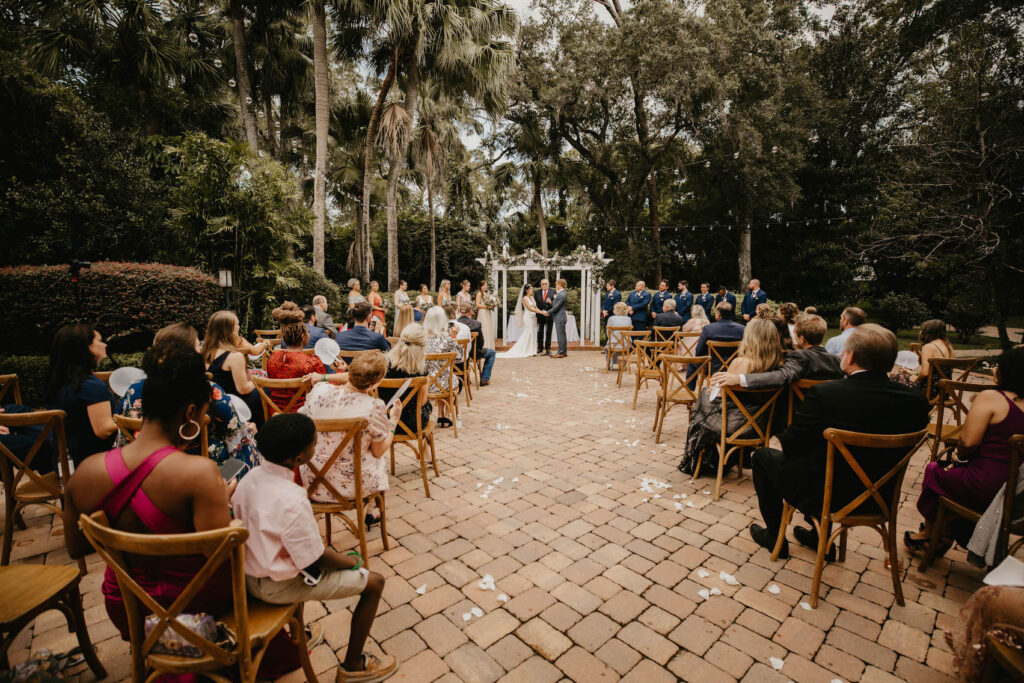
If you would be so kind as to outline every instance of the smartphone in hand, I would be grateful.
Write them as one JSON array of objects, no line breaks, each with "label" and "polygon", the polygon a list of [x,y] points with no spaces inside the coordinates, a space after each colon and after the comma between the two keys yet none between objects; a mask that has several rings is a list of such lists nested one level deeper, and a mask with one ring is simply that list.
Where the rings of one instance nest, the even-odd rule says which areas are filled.
[{"label": "smartphone in hand", "polygon": [[219,470],[223,479],[227,482],[237,478],[240,473],[244,470],[246,466],[242,461],[232,458],[227,460],[219,466]]}]

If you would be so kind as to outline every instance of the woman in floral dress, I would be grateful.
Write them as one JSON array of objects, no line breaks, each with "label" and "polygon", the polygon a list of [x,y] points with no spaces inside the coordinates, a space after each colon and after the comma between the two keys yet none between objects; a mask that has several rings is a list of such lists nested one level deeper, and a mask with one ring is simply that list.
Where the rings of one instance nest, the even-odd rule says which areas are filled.
[{"label": "woman in floral dress", "polygon": [[[256,426],[240,418],[229,397],[218,384],[211,382],[212,393],[208,412],[210,419],[208,445],[208,456],[220,465],[233,457],[247,465],[239,476],[261,463],[255,441]],[[172,341],[182,342],[199,349],[198,335],[193,327],[180,323],[176,323],[159,330],[154,339],[154,347]],[[119,405],[118,414],[133,418],[143,418],[142,403],[144,379],[129,386]],[[127,442],[127,438],[118,431],[116,447],[121,447]]]},{"label": "woman in floral dress", "polygon": [[[380,351],[372,350],[360,354],[354,358],[348,369],[348,383],[338,386],[325,382],[317,383],[307,397],[305,404],[298,412],[315,419],[367,418],[368,422],[361,444],[362,452],[361,465],[363,496],[389,489],[388,462],[384,455],[388,453],[401,412],[401,402],[396,402],[388,415],[384,402],[369,393],[384,379],[388,361]],[[348,499],[355,497],[353,444],[349,442],[342,454],[325,474],[325,479]],[[325,432],[319,435],[311,462],[321,469],[326,465],[343,437],[341,433]],[[333,495],[322,482],[312,495],[316,501],[333,502]],[[308,487],[316,476],[310,466],[302,465],[300,471],[304,486]],[[378,520],[379,516],[368,509],[366,522],[368,526]]]}]

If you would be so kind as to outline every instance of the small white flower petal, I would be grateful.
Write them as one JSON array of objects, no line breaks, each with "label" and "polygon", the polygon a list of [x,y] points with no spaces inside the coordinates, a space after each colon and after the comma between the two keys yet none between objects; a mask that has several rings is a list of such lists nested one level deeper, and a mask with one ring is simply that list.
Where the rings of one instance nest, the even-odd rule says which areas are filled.
[{"label": "small white flower petal", "polygon": [[799,604],[801,608],[807,611],[808,611],[812,610],[812,606],[807,602],[802,600]]},{"label": "small white flower petal", "polygon": [[697,574],[699,578],[706,578],[710,576],[710,572],[702,568],[698,570]]},{"label": "small white flower petal", "polygon": [[472,618],[472,614],[467,612],[468,613],[463,613],[462,617],[464,621],[468,622]]},{"label": "small white flower petal", "polygon": [[767,587],[767,592],[776,595],[780,593],[781,589],[775,584],[772,584]]},{"label": "small white flower petal", "polygon": [[484,614],[482,609],[479,607],[473,607],[470,611],[472,615],[478,617],[478,618],[483,617]]},{"label": "small white flower petal", "polygon": [[776,657],[770,657],[770,662],[772,666],[775,670],[780,670],[783,668],[785,661]]},{"label": "small white flower petal", "polygon": [[415,592],[420,595],[424,595],[426,591],[427,587],[427,584],[423,584],[423,585],[418,588],[417,588]]}]

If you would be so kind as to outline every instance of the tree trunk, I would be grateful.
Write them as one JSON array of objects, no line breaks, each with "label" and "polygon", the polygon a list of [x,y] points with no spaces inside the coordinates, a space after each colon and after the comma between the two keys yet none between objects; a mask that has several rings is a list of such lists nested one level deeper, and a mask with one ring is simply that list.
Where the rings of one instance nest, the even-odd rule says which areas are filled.
[{"label": "tree trunk", "polygon": [[741,226],[740,230],[738,252],[738,268],[740,284],[740,290],[742,291],[746,283],[748,283],[752,277],[751,254],[751,227],[749,221],[745,226]]},{"label": "tree trunk", "polygon": [[432,179],[428,178],[427,183],[428,205],[428,209],[430,221],[430,291],[436,291],[437,282],[436,265],[436,240],[435,219],[433,199]]},{"label": "tree trunk", "polygon": [[541,190],[541,183],[536,173],[533,179],[533,205],[537,221],[541,244],[541,252],[544,257],[548,257],[548,241]]},{"label": "tree trunk", "polygon": [[414,65],[410,71],[406,85],[405,108],[409,116],[409,129],[403,139],[399,150],[394,151],[390,159],[386,190],[387,212],[387,267],[388,291],[397,290],[399,279],[397,207],[397,192],[401,175],[404,170],[409,139],[415,124],[416,107],[418,98],[419,72],[418,66]]},{"label": "tree trunk", "polygon": [[656,171],[651,170],[649,180],[649,200],[650,220],[652,228],[652,236],[654,244],[655,283],[660,283],[662,276],[662,258],[660,234],[660,220]]},{"label": "tree trunk", "polygon": [[315,159],[313,251],[313,269],[322,276],[325,271],[326,172],[329,125],[329,69],[326,38],[326,15],[322,0],[313,0],[313,28],[316,144]]},{"label": "tree trunk", "polygon": [[266,119],[266,123],[268,150],[273,158],[280,159],[280,145],[277,136],[273,119],[274,110],[270,96],[264,98],[263,103],[264,118]]},{"label": "tree trunk", "polygon": [[372,276],[372,265],[370,259],[370,199],[373,177],[372,171],[373,149],[373,142],[376,135],[376,130],[384,103],[396,76],[397,66],[397,50],[393,53],[390,66],[381,87],[368,124],[364,146],[364,167],[362,201],[363,222],[362,229],[362,235],[357,235],[359,247],[359,261],[360,273],[364,282],[368,282]]},{"label": "tree trunk", "polygon": [[230,10],[232,26],[232,38],[236,63],[238,93],[242,117],[247,141],[254,151],[258,151],[258,140],[257,125],[251,104],[252,94],[249,76],[249,62],[245,40],[244,21],[241,0],[230,0]]}]

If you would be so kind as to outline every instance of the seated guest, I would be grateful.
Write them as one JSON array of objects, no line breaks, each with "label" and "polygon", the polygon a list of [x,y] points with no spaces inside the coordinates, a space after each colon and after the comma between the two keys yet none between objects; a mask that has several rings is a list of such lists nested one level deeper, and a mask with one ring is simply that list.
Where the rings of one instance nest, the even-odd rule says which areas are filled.
[{"label": "seated guest", "polygon": [[[897,339],[892,332],[874,324],[863,324],[849,334],[840,358],[841,367],[847,377],[844,381],[826,382],[809,389],[790,426],[778,436],[783,449],[759,448],[753,455],[753,480],[764,525],[751,524],[750,535],[762,547],[773,549],[778,535],[784,499],[806,515],[820,516],[824,490],[827,444],[822,433],[828,428],[878,434],[906,434],[923,429],[928,421],[929,404],[920,393],[889,381],[887,373],[894,363],[898,349]],[[832,508],[838,510],[864,491],[864,485],[839,456],[833,478]],[[887,451],[873,449],[860,463],[869,477],[876,481],[906,455],[906,448]],[[793,535],[803,544],[816,549],[818,534],[812,528],[796,527]],[[788,541],[779,556],[788,558]],[[857,455],[857,447],[850,450]]]},{"label": "seated guest", "polygon": [[337,334],[338,330],[331,316],[327,313],[328,307],[328,303],[326,297],[322,295],[315,295],[312,300],[312,304],[316,312],[316,320],[315,325],[329,332],[333,335]]},{"label": "seated guest", "polygon": [[[627,305],[621,301],[617,301],[613,307],[613,314],[606,319],[607,327],[619,327],[632,328],[633,321],[627,313],[628,309]],[[610,345],[618,344],[623,332],[614,330],[607,333],[609,336],[607,342]],[[613,367],[617,367],[618,357],[620,354],[616,352],[612,354],[612,361]]]},{"label": "seated guest", "polygon": [[[718,446],[722,436],[722,398],[716,395],[712,400],[710,391],[704,390],[700,395],[690,416],[684,456],[678,466],[679,471],[696,476],[703,474],[716,474],[718,465]],[[776,328],[770,321],[754,318],[746,327],[737,355],[730,365],[730,370],[739,375],[767,373],[777,370],[783,362],[782,348]],[[770,398],[770,394],[740,394],[739,399],[752,415]],[[726,430],[731,434],[748,420],[739,408],[728,411]],[[703,453],[701,464],[702,472],[695,472],[698,457]],[[762,425],[768,424],[767,412],[759,419]]]},{"label": "seated guest", "polygon": [[[990,680],[986,676],[986,659],[993,655],[986,650],[986,636],[991,632],[999,642],[1017,651],[1018,656],[1024,646],[1018,630],[1024,629],[1024,586],[990,585],[978,589],[961,607],[958,619],[952,630],[945,630],[944,637],[954,654],[953,665],[961,681],[977,681]],[[1004,680],[999,677],[991,680]]]},{"label": "seated guest", "polygon": [[769,304],[765,303],[760,303],[762,304],[757,304],[755,311],[755,317],[768,319],[772,317],[771,309]]},{"label": "seated guest", "polygon": [[854,329],[866,321],[866,314],[862,309],[855,307],[847,307],[842,313],[840,319],[840,334],[828,340],[825,347],[828,352],[834,355],[838,356],[844,351],[846,339],[852,334]]},{"label": "seated guest", "polygon": [[[710,341],[738,341],[743,339],[745,327],[734,320],[734,309],[730,303],[724,301],[716,306],[716,322],[709,324],[702,329],[700,337],[694,351],[694,356],[704,356],[709,355],[709,348],[707,344]],[[712,356],[709,371],[713,374],[721,369],[721,363],[716,356]],[[688,374],[692,372],[692,367],[688,370]]]},{"label": "seated guest", "polygon": [[771,321],[775,325],[778,332],[784,353],[794,350],[793,340],[788,326],[783,317],[778,315],[771,315],[764,319]]},{"label": "seated guest", "polygon": [[794,342],[796,342],[795,325],[796,318],[800,312],[796,304],[791,302],[787,302],[780,305],[778,313],[785,321],[789,330],[790,335]]},{"label": "seated guest", "polygon": [[[183,452],[188,443],[199,437],[211,390],[202,356],[186,344],[171,340],[147,351],[142,362],[145,373],[142,428],[135,440],[121,448],[95,454],[80,463],[67,484],[63,518],[68,554],[79,559],[94,550],[78,527],[79,516],[102,510],[114,529],[139,534],[170,535],[225,528],[231,523],[229,497],[233,484],[226,486],[215,462],[205,456],[189,455]],[[131,575],[159,604],[169,608],[208,560],[201,555],[150,558],[131,556]],[[232,610],[231,566],[224,563],[183,610],[190,613],[204,612],[216,615]],[[283,632],[261,664],[260,676],[275,678],[299,667],[298,651]],[[125,641],[129,640],[129,626],[121,591],[114,572],[107,567],[102,586],[107,615]],[[150,611],[140,604],[144,615]]]},{"label": "seated guest", "polygon": [[[316,384],[307,397],[306,403],[299,412],[313,419],[367,418],[368,422],[362,443],[361,482],[363,495],[389,490],[388,461],[383,456],[389,452],[393,437],[393,432],[399,420],[401,406],[395,403],[388,414],[383,401],[372,396],[371,392],[385,376],[387,365],[386,357],[375,349],[354,358],[348,369],[348,383],[340,386],[325,382]],[[353,455],[355,446],[350,442],[325,477],[343,496],[350,499],[355,496]],[[341,433],[322,433],[318,439],[315,451],[310,461],[322,469],[342,439]],[[334,501],[331,492],[321,483],[311,496],[322,503]],[[308,488],[312,483],[315,475],[308,466],[301,466],[299,471],[304,485]],[[367,527],[379,520],[374,507],[365,514]]]},{"label": "seated guest", "polygon": [[781,366],[775,370],[756,374],[741,374],[734,365],[729,370],[716,373],[711,379],[712,386],[741,386],[745,388],[756,389],[775,388],[789,384],[800,379],[821,380],[839,379],[843,377],[839,359],[825,351],[821,344],[827,328],[825,320],[819,316],[801,315],[796,320],[797,345],[795,350],[787,354]]},{"label": "seated guest", "polygon": [[390,344],[384,335],[369,328],[372,307],[365,300],[353,305],[350,311],[353,323],[351,328],[337,335],[336,340],[342,350],[355,351],[376,349],[386,353],[390,348]]},{"label": "seated guest", "polygon": [[[43,430],[43,426],[33,425],[25,427],[14,427],[0,426],[0,443],[9,450],[20,460],[25,461]],[[40,446],[30,463],[31,469],[39,474],[49,474],[55,472],[57,468],[48,438]],[[6,404],[0,408],[0,413],[12,414],[33,412],[31,407],[21,404]]]},{"label": "seated guest", "polygon": [[[259,463],[259,456],[256,450],[255,437],[256,432],[254,423],[241,420],[227,392],[211,381],[211,398],[208,413],[210,420],[207,456],[219,464],[233,458],[242,461],[246,466],[239,478]],[[201,346],[195,328],[181,323],[175,323],[159,330],[154,338],[153,347],[159,356],[161,346],[169,344],[182,344],[199,352]],[[144,418],[143,410],[145,379],[131,385],[122,398],[118,408],[118,414],[133,418]],[[123,447],[128,443],[127,438],[118,430],[116,446]],[[191,442],[196,448],[188,451],[198,453],[199,441]]]},{"label": "seated guest", "polygon": [[258,426],[264,421],[261,400],[255,385],[250,379],[245,353],[240,349],[243,342],[239,335],[239,322],[237,316],[231,311],[224,310],[214,313],[210,318],[202,346],[202,355],[214,382],[220,386],[225,392],[239,396],[251,410],[253,422]]},{"label": "seated guest", "polygon": [[[422,326],[418,323],[411,323],[403,328],[401,337],[393,346],[387,355],[388,367],[385,375],[385,379],[401,379],[427,376],[426,350],[425,350],[427,338]],[[411,429],[415,427],[415,400],[411,400],[404,408],[401,415],[402,422]],[[421,425],[425,427],[430,420],[434,404],[426,400],[421,413]],[[378,388],[378,397],[386,403],[390,401],[398,388]]]},{"label": "seated guest", "polygon": [[[456,363],[461,360],[461,346],[454,341],[458,329],[453,325],[449,327],[449,321],[443,306],[432,306],[427,312],[424,318],[423,326],[427,339],[425,350],[427,354],[434,354],[456,352]],[[437,385],[446,391],[454,384],[461,391],[460,379],[449,371],[440,373],[444,363],[440,360],[427,360],[427,370],[429,375],[436,378]],[[442,403],[439,407],[441,415],[438,420],[438,426],[443,428],[452,426],[452,420],[443,414],[447,407]]]},{"label": "seated guest", "polygon": [[701,332],[706,325],[710,324],[704,305],[696,304],[691,309],[691,318],[683,325],[682,332],[686,333]]},{"label": "seated guest", "polygon": [[308,335],[308,339],[304,348],[309,349],[314,348],[317,341],[323,338],[331,338],[334,336],[326,330],[316,325],[316,309],[312,306],[306,305],[302,307],[302,312],[305,320],[304,324]]},{"label": "seated guest", "polygon": [[922,490],[916,506],[925,520],[924,529],[913,534],[908,531],[905,536],[905,543],[912,551],[926,547],[937,510],[939,497],[944,496],[966,507],[983,512],[1006,482],[1010,455],[1009,436],[1024,433],[1024,348],[1005,350],[999,358],[996,374],[996,387],[977,394],[964,421],[959,437],[957,457],[967,463],[950,467],[949,463],[931,462],[926,466],[922,482]]},{"label": "seated guest", "polygon": [[410,304],[404,304],[398,309],[394,326],[394,336],[401,336],[402,331],[406,325],[416,322],[415,316],[414,315],[416,311]]},{"label": "seated guest", "polygon": [[54,336],[47,377],[47,408],[65,411],[64,425],[69,458],[76,466],[88,456],[112,448],[117,428],[112,418],[114,398],[106,383],[93,374],[99,362],[106,357],[106,346],[99,332],[87,324],[73,324],[62,327]]},{"label": "seated guest", "polygon": [[358,674],[358,680],[382,680],[397,671],[398,663],[392,655],[380,657],[362,653],[378,608],[384,585],[384,577],[362,567],[364,560],[356,553],[343,554],[324,546],[318,525],[305,489],[294,482],[294,470],[313,458],[317,435],[315,423],[305,415],[279,414],[267,421],[256,437],[264,462],[239,484],[230,501],[235,519],[241,520],[250,533],[245,545],[246,584],[248,593],[257,599],[272,604],[292,604],[296,602],[334,600],[360,596],[353,610],[347,650],[336,679],[347,680],[346,674]]},{"label": "seated guest", "polygon": [[457,330],[456,340],[466,340],[471,339],[471,332],[468,326],[458,320],[458,308],[454,302],[443,306],[450,325],[454,325]]},{"label": "seated guest", "polygon": [[683,318],[676,311],[676,300],[671,298],[665,300],[662,304],[662,312],[655,316],[654,322],[654,326],[659,327],[678,327],[681,329],[684,324]]},{"label": "seated guest", "polygon": [[[304,323],[304,315],[295,303],[287,301],[271,312],[281,331],[283,348],[277,349],[271,353],[267,363],[267,376],[271,379],[294,379],[303,378],[311,374],[327,374],[327,369],[319,358],[314,354],[309,354],[304,351],[309,336]],[[268,396],[278,409],[284,409],[295,395],[297,390],[292,388],[275,388],[268,391]],[[295,411],[304,404],[304,397],[299,397],[291,408]]]},{"label": "seated guest", "polygon": [[478,332],[477,337],[473,345],[474,357],[483,361],[483,367],[480,376],[480,385],[485,386],[489,385],[492,370],[496,356],[494,349],[484,347],[482,323],[474,319],[475,311],[472,304],[465,302],[460,307],[462,315],[458,318],[457,322],[466,326],[470,332]]},{"label": "seated guest", "polygon": [[[930,361],[937,358],[944,359],[951,359],[955,357],[954,349],[947,337],[946,325],[942,320],[934,319],[922,322],[919,335],[920,351],[920,366],[916,373],[903,368],[897,367],[891,374],[892,379],[922,391],[926,391],[931,368]],[[929,399],[934,398],[938,391],[938,381],[932,384],[932,394]]]}]

